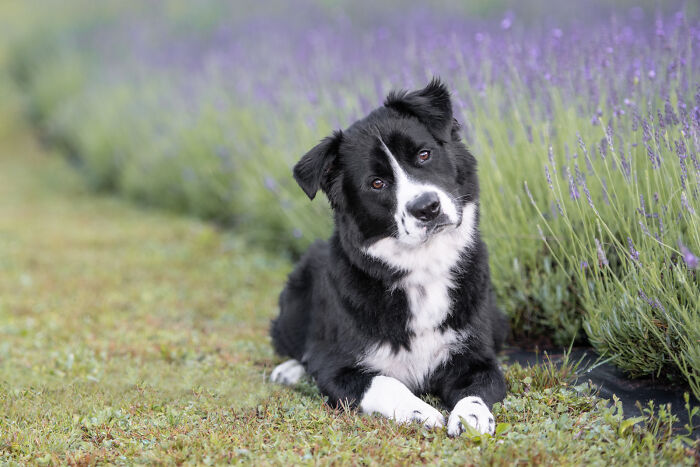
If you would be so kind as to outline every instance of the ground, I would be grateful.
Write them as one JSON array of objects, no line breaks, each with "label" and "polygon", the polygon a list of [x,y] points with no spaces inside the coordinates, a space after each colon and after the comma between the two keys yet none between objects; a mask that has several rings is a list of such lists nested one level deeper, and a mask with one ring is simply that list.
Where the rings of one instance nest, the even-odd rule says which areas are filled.
[{"label": "ground", "polygon": [[291,263],[248,246],[243,240],[200,221],[142,209],[111,197],[87,192],[75,171],[58,155],[44,149],[21,122],[17,100],[4,98],[0,115],[0,462],[21,464],[170,463],[253,463],[257,464],[332,463],[404,464],[409,463],[600,465],[698,462],[697,445],[666,433],[668,417],[657,414],[653,419],[624,421],[620,410],[597,398],[587,384],[571,385],[571,368],[507,366],[510,396],[494,410],[499,425],[495,437],[466,434],[451,440],[444,430],[428,431],[416,425],[398,426],[389,421],[327,406],[311,382],[305,380],[293,390],[268,383],[269,371],[282,360],[273,354],[267,335],[267,325],[276,312],[276,299]]}]

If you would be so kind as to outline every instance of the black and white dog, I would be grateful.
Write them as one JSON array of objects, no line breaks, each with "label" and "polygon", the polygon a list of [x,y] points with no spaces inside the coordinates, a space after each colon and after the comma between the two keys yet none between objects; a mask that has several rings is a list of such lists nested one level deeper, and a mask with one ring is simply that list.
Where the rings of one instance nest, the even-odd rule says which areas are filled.
[{"label": "black and white dog", "polygon": [[270,380],[293,385],[308,371],[331,405],[344,401],[366,413],[378,413],[402,423],[417,421],[431,428],[445,425],[442,414],[414,394],[435,393],[451,411],[447,424],[448,435],[455,436],[463,431],[462,419],[480,432],[494,433],[494,418],[489,408],[506,395],[506,385],[495,356],[509,328],[505,317],[496,306],[492,292],[486,247],[478,231],[479,205],[476,161],[459,138],[459,125],[453,118],[449,92],[437,78],[421,90],[392,92],[383,105],[342,132],[338,130],[304,155],[294,168],[294,178],[312,200],[319,188],[327,195],[334,212],[335,230],[328,242],[315,242],[297,264],[279,298],[280,314],[272,323],[271,335],[277,353],[292,358],[274,369]]}]

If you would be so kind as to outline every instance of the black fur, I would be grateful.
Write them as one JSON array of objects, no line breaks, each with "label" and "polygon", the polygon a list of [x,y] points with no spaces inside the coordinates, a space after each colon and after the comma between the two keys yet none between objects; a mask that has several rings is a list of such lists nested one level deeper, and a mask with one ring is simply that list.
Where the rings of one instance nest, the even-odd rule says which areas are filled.
[{"label": "black fur", "polygon": [[[414,333],[409,326],[411,313],[405,291],[395,285],[409,272],[396,269],[365,253],[364,249],[377,240],[396,235],[400,227],[392,217],[397,201],[390,191],[374,192],[367,181],[376,175],[392,182],[391,167],[379,143],[384,140],[410,176],[433,183],[464,202],[478,203],[476,161],[459,138],[458,123],[454,120],[448,90],[435,78],[426,88],[411,92],[392,92],[383,105],[343,132],[336,132],[304,155],[294,169],[294,177],[310,199],[320,189],[326,194],[334,210],[335,229],[329,241],[314,243],[298,263],[280,297],[280,316],[272,322],[271,333],[276,352],[300,361],[333,406],[342,401],[358,405],[376,372],[358,363],[363,352],[377,343],[388,343],[394,351],[411,348]],[[449,409],[464,396],[480,396],[489,406],[505,397],[505,382],[495,357],[508,330],[505,316],[497,309],[492,293],[486,246],[478,235],[478,211],[473,243],[452,268],[455,286],[449,292],[451,307],[444,320],[433,332],[439,333],[448,329],[468,332],[464,345],[428,376],[420,389],[439,396]],[[411,157],[423,146],[429,147],[435,155],[429,164],[420,167]]]}]

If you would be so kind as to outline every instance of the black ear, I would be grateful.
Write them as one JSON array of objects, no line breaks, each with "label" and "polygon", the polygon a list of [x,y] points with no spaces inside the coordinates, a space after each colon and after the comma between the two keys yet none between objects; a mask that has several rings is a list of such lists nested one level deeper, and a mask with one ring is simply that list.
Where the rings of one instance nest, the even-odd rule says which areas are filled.
[{"label": "black ear", "polygon": [[410,92],[403,90],[391,92],[386,99],[384,105],[400,112],[414,116],[420,120],[438,140],[445,142],[451,139],[453,119],[452,107],[448,90],[439,78],[434,77],[425,88]]},{"label": "black ear", "polygon": [[322,141],[303,156],[293,169],[294,178],[310,199],[314,199],[315,196],[320,187],[325,188],[325,182],[332,171],[333,167],[333,163],[338,153],[339,146],[342,139],[342,132],[339,130],[334,132],[332,136],[326,137]]}]

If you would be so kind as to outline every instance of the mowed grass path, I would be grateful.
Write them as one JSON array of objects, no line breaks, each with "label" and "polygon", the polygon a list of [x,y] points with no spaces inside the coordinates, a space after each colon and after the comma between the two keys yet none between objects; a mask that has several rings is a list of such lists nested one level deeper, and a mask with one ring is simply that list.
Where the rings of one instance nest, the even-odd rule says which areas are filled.
[{"label": "mowed grass path", "polygon": [[230,431],[241,424],[231,411],[254,406],[277,389],[263,383],[263,376],[272,359],[266,329],[276,309],[276,299],[288,268],[287,263],[248,249],[245,244],[201,222],[138,209],[118,200],[86,194],[79,179],[57,155],[44,153],[27,132],[17,127],[3,128],[0,149],[0,455],[20,460],[117,460],[123,455],[129,460],[192,459],[190,449],[204,458],[208,452],[234,452],[236,446]]},{"label": "mowed grass path", "polygon": [[547,365],[527,370],[515,365],[507,369],[511,396],[494,410],[500,424],[498,436],[448,438],[444,431],[427,431],[417,426],[398,426],[384,419],[328,408],[309,380],[292,390],[271,385],[264,379],[279,359],[273,355],[267,336],[267,325],[276,312],[276,299],[291,264],[254,249],[235,236],[198,221],[140,209],[117,199],[87,193],[76,173],[56,154],[47,154],[21,124],[16,105],[0,114],[0,462],[23,464],[171,463],[220,464],[240,462],[256,464],[337,463],[400,464],[412,463],[598,465],[613,464],[692,463],[697,449],[664,435],[664,418],[635,426],[623,421],[620,411],[608,409],[586,385],[571,387],[566,372]]}]

